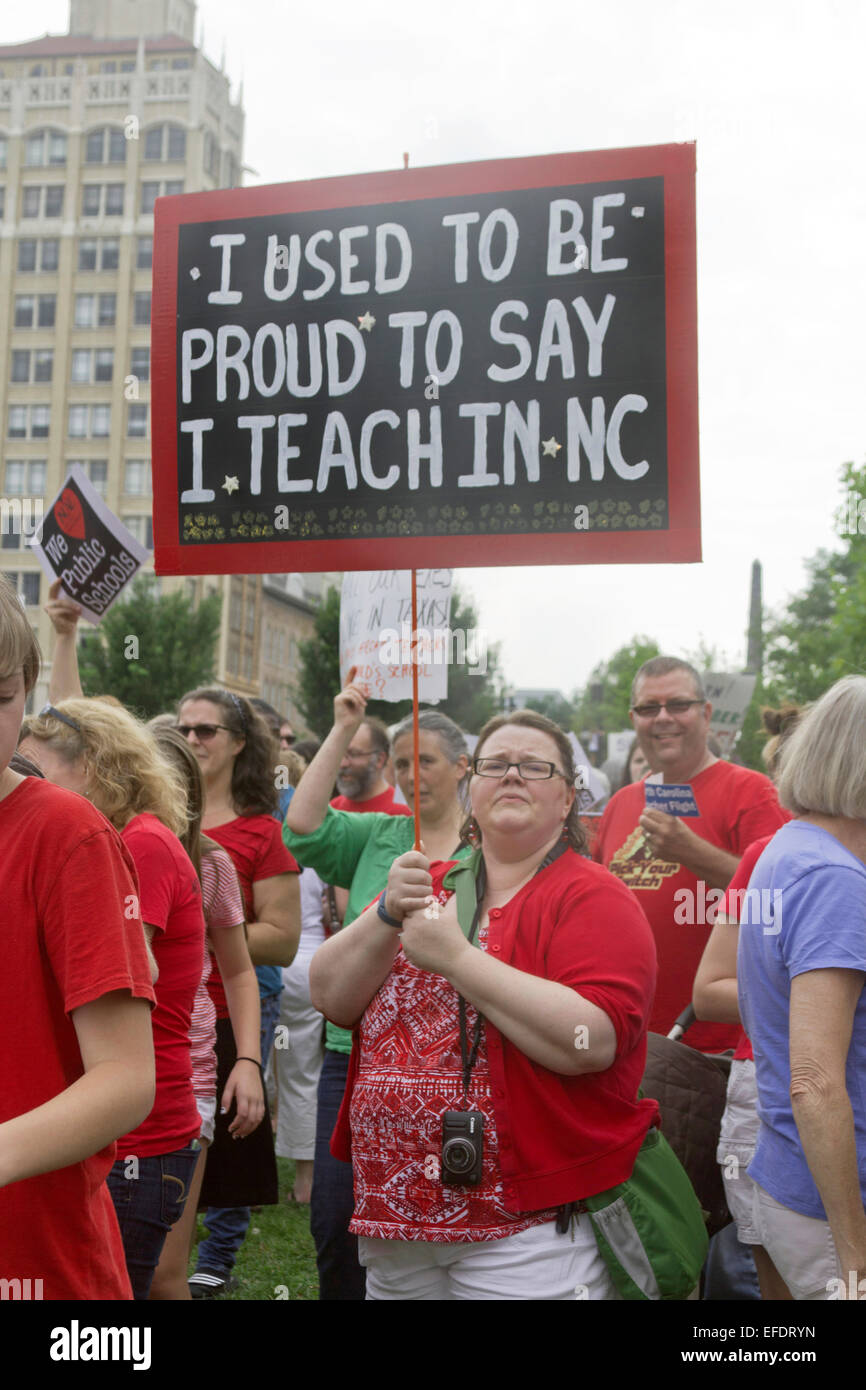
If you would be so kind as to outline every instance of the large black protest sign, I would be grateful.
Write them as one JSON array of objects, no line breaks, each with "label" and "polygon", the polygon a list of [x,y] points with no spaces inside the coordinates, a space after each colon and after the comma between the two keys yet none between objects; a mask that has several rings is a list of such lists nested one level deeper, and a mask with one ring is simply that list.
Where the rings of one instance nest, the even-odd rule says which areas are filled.
[{"label": "large black protest sign", "polygon": [[80,465],[73,465],[59,494],[45,514],[42,524],[31,545],[43,569],[51,580],[61,578],[63,595],[80,604],[85,619],[96,625],[148,557],[148,552],[137,542],[96,492]]},{"label": "large black protest sign", "polygon": [[699,558],[694,337],[693,148],[669,148],[517,161],[176,198],[157,205],[154,397],[156,563],[162,572],[352,568],[431,563],[484,564]]}]

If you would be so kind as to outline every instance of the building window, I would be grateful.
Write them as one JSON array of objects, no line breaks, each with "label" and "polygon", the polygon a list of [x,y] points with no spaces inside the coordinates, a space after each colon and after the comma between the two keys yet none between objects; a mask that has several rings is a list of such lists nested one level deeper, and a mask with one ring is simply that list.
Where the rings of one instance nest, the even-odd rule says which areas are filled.
[{"label": "building window", "polygon": [[150,495],[151,489],[150,459],[136,459],[134,460],[126,460],[124,476],[124,494],[131,496],[143,496]]},{"label": "building window", "polygon": [[147,215],[153,214],[155,202],[160,190],[160,185],[158,181],[146,181],[141,183],[141,190],[140,213]]},{"label": "building window", "polygon": [[76,384],[106,383],[111,381],[113,377],[114,350],[110,348],[102,349],[73,349],[71,367],[71,381]]},{"label": "building window", "polygon": [[140,404],[129,404],[128,411],[127,437],[147,438],[148,406],[145,402]]},{"label": "building window", "polygon": [[10,380],[14,383],[30,383],[51,382],[53,374],[53,349],[25,350],[13,349],[12,355]]},{"label": "building window", "polygon": [[113,127],[103,127],[89,133],[86,140],[85,153],[85,162],[91,164],[124,163],[126,159],[126,150],[127,142],[122,129]]},{"label": "building window", "polygon": [[110,405],[90,405],[76,404],[69,406],[68,433],[71,438],[107,438],[110,433],[110,423],[111,409]]},{"label": "building window", "polygon": [[15,295],[14,326],[17,328],[53,328],[55,323],[56,294],[42,294],[40,295]]},{"label": "building window", "polygon": [[79,294],[75,295],[74,326],[78,328],[103,327],[114,326],[116,317],[116,296],[113,292],[99,294]]},{"label": "building window", "polygon": [[148,516],[136,515],[124,515],[121,519],[124,525],[134,538],[148,550],[153,549],[152,517]]},{"label": "building window", "polygon": [[142,326],[146,327],[150,325],[151,313],[151,291],[142,291],[134,293],[134,310],[133,321],[135,326]]},{"label": "building window", "polygon": [[119,238],[83,238],[79,241],[78,266],[79,271],[102,271],[117,270],[119,263],[119,251],[120,245]]},{"label": "building window", "polygon": [[205,173],[214,178],[218,178],[219,166],[219,149],[216,139],[210,130],[206,130],[204,134],[203,147],[203,165]]},{"label": "building window", "polygon": [[5,209],[5,187],[0,185],[0,221],[3,218]]},{"label": "building window", "polygon": [[23,219],[34,219],[41,216],[48,217],[58,217],[62,214],[64,190],[64,185],[25,185],[22,191],[22,203],[21,214]]},{"label": "building window", "polygon": [[44,405],[37,406],[11,405],[9,409],[8,424],[8,437],[24,439],[29,438],[47,438],[50,430],[50,406]]},{"label": "building window", "polygon": [[60,131],[41,129],[30,133],[26,136],[24,163],[26,167],[61,166],[66,164],[67,155],[66,150],[67,145],[66,134]]},{"label": "building window", "polygon": [[150,376],[150,350],[148,346],[142,347],[133,347],[131,351],[130,370],[132,375],[136,377],[140,383],[148,383]]},{"label": "building window", "polygon": [[139,237],[137,240],[137,248],[136,267],[139,269],[152,269],[153,241],[153,237]]},{"label": "building window", "polygon": [[27,460],[11,460],[6,463],[5,489],[8,496],[25,496],[38,497],[44,494],[46,478],[46,462],[42,460],[35,461]]},{"label": "building window", "polygon": [[183,127],[172,124],[150,127],[145,134],[144,151],[143,158],[148,161],[164,160],[181,161],[186,159],[186,131]]},{"label": "building window", "polygon": [[124,194],[124,186],[121,182],[107,184],[84,184],[82,192],[82,216],[97,216],[101,214],[108,216],[118,216],[123,214]]},{"label": "building window", "polygon": [[7,167],[8,151],[8,137],[4,135],[0,135],[0,169],[4,169]]},{"label": "building window", "polygon": [[40,603],[40,589],[41,573],[37,571],[14,572],[8,571],[3,571],[5,576],[22,598],[26,607],[38,607]]},{"label": "building window", "polygon": [[20,273],[32,272],[36,270],[38,241],[34,239],[23,239],[18,242],[18,259],[17,268]]},{"label": "building window", "polygon": [[107,461],[101,460],[70,459],[67,464],[68,468],[77,465],[83,468],[95,490],[104,498],[107,488],[108,466]]}]

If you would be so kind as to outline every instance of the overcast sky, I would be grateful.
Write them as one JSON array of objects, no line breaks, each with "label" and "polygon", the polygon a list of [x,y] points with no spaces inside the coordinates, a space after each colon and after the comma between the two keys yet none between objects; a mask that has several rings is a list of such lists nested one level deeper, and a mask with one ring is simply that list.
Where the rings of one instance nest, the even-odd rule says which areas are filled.
[{"label": "overcast sky", "polygon": [[[858,0],[731,0],[725,5],[697,0],[536,0],[531,4],[481,0],[294,4],[287,0],[199,0],[207,55],[245,85],[247,183],[262,183],[400,167],[404,150],[415,165],[697,140],[698,298],[703,564],[461,570],[490,640],[501,640],[505,671],[512,684],[572,688],[635,633],[649,633],[671,652],[714,642],[737,668],[743,663],[751,561],[763,560],[766,603],[777,606],[804,582],[803,559],[833,542],[840,464],[864,459],[866,396],[866,185],[864,171],[866,7]],[[24,8],[4,7],[0,40],[10,42],[68,30],[67,0],[33,0]]]}]

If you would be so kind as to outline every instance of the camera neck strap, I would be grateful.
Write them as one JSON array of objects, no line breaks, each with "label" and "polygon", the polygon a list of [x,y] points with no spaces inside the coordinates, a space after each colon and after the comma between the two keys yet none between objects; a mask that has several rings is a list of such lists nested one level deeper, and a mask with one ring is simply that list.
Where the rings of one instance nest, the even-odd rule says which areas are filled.
[{"label": "camera neck strap", "polygon": [[[478,1010],[471,1045],[468,1040],[468,1035],[465,999],[458,992],[458,1005],[462,1072],[464,1096],[468,1095],[471,1072],[477,1058],[484,1018]],[[487,884],[486,864],[482,853],[479,857],[475,886],[476,905],[467,937],[469,944],[473,944],[481,919]],[[570,847],[564,839],[559,839],[534,873],[533,878],[560,857]]]}]

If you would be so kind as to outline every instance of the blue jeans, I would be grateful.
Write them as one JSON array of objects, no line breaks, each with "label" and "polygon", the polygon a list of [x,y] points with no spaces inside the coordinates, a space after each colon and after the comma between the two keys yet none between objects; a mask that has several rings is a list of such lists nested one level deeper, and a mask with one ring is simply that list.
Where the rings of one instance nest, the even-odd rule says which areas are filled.
[{"label": "blue jeans", "polygon": [[[238,1253],[245,1239],[251,1218],[250,1207],[220,1208],[211,1207],[204,1213],[203,1222],[208,1232],[208,1237],[198,1245],[197,1268],[228,1277],[233,1268]],[[276,994],[261,999],[261,1051],[263,1066],[266,1066],[273,1045],[276,1026],[279,1017],[280,995]]]},{"label": "blue jeans", "polygon": [[332,1157],[329,1145],[345,1090],[350,1055],[326,1049],[319,1079],[313,1186],[311,1201],[311,1230],[316,1247],[321,1300],[364,1301],[367,1276],[358,1259],[358,1239],[347,1230],[354,1210],[353,1172],[351,1164]]},{"label": "blue jeans", "polygon": [[107,1177],[107,1182],[116,1212],[134,1298],[140,1301],[147,1300],[153,1275],[159,1260],[167,1234],[182,1212],[199,1154],[198,1141],[194,1145],[160,1156],[135,1158],[137,1172],[131,1172],[132,1156],[117,1159]]}]

